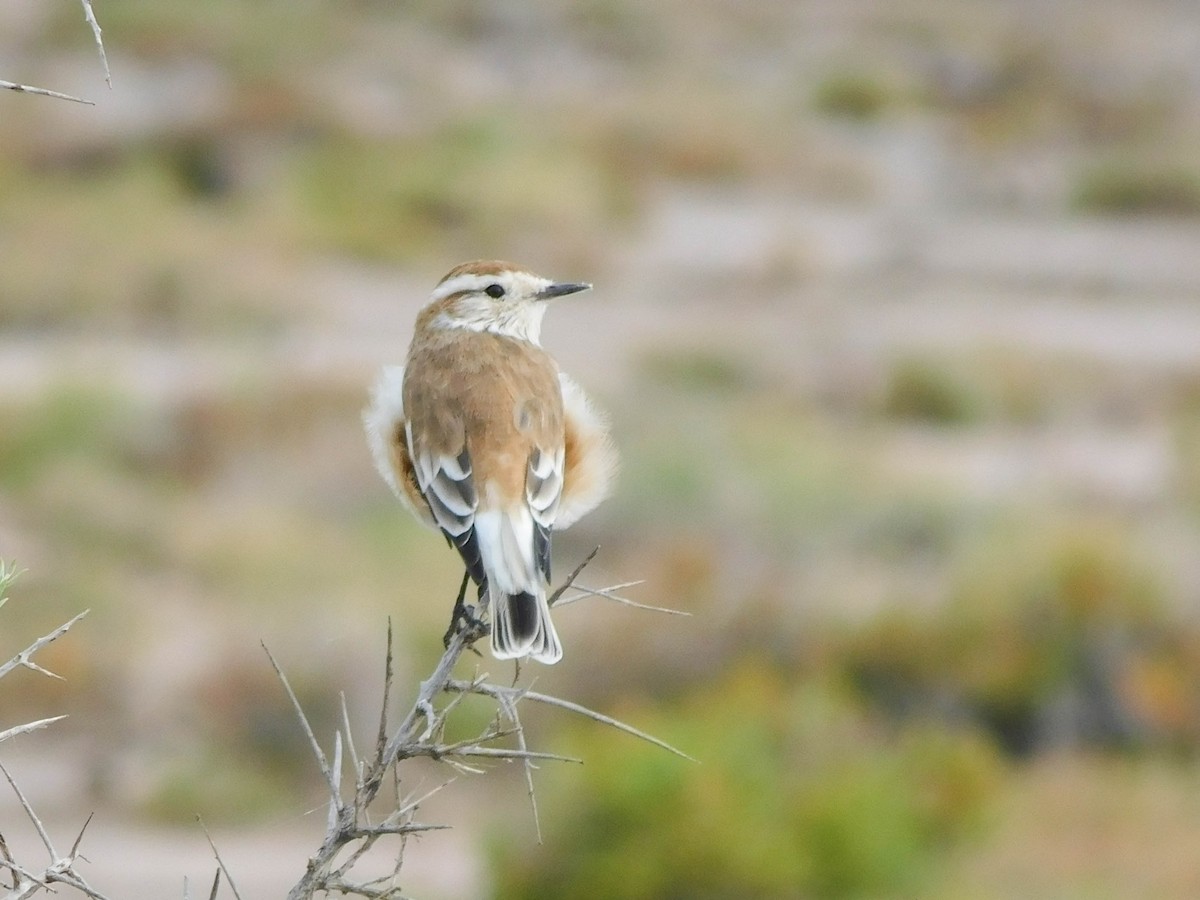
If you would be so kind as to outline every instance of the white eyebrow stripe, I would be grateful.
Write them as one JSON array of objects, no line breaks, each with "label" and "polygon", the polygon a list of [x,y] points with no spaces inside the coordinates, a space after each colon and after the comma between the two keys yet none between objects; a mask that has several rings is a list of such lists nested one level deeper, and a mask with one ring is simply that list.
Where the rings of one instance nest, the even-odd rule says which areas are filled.
[{"label": "white eyebrow stripe", "polygon": [[464,273],[444,282],[434,290],[431,299],[436,300],[466,291],[480,291],[493,283],[506,283],[505,275],[482,275],[475,273]]}]

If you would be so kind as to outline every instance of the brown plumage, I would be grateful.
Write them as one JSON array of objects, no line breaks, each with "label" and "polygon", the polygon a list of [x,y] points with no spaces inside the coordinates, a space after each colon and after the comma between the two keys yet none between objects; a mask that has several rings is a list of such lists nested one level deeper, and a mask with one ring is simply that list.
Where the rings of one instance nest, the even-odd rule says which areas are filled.
[{"label": "brown plumage", "polygon": [[553,531],[571,524],[604,499],[615,471],[616,457],[604,423],[581,390],[539,345],[540,326],[547,299],[587,289],[587,285],[554,283],[499,261],[480,261],[455,267],[440,283],[418,317],[406,367],[384,369],[364,418],[379,471],[409,508],[424,522],[439,528],[458,549],[470,575],[492,606],[492,652],[501,659],[529,655],[545,663],[561,658],[561,648],[546,606],[545,589],[550,576],[550,544]]}]

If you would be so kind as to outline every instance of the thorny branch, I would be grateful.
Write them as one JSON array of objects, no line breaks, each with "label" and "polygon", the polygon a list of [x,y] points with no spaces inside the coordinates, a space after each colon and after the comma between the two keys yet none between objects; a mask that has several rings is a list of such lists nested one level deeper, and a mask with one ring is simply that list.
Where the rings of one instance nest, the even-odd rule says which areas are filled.
[{"label": "thorny branch", "polygon": [[201,817],[197,816],[197,820],[205,834],[218,866],[211,895],[215,898],[219,885],[219,879],[223,874],[236,900],[242,900],[231,875],[221,857],[218,849]]},{"label": "thorny branch", "polygon": [[32,659],[33,655],[63,635],[76,623],[91,611],[85,610],[50,633],[38,639],[7,662],[0,666],[0,679],[17,667],[25,667],[52,678],[62,680],[60,676],[34,663]]},{"label": "thorny branch", "polygon": [[91,816],[85,821],[67,854],[62,856],[56,851],[47,831],[25,796],[7,769],[0,763],[0,770],[17,796],[24,811],[33,824],[49,857],[49,863],[40,869],[18,864],[12,857],[4,840],[0,835],[0,869],[7,869],[10,874],[11,884],[4,900],[23,900],[43,889],[54,893],[54,884],[64,884],[94,900],[109,900],[105,896],[92,888],[74,868],[79,855],[79,848],[84,833],[91,820]]},{"label": "thorny branch", "polygon": [[[392,628],[389,620],[384,675],[384,696],[374,751],[369,760],[359,759],[352,739],[343,696],[340,729],[335,733],[333,759],[323,750],[287,678],[268,649],[267,654],[289,698],[329,790],[328,828],[321,846],[309,860],[305,872],[288,895],[288,900],[308,900],[319,892],[398,900],[403,896],[398,881],[407,837],[448,826],[419,823],[414,816],[423,801],[452,782],[447,781],[420,797],[401,795],[398,764],[405,759],[424,757],[443,762],[462,772],[480,773],[480,765],[495,760],[522,762],[535,824],[541,836],[531,770],[539,760],[581,762],[568,756],[529,749],[518,712],[519,702],[526,700],[565,709],[619,729],[689,760],[685,753],[642,731],[573,702],[517,687],[490,683],[485,675],[469,681],[451,678],[460,656],[485,633],[479,625],[468,625],[454,635],[429,677],[422,681],[409,710],[397,726],[389,727],[388,708],[394,675]],[[497,702],[497,716],[482,734],[472,739],[449,743],[442,740],[447,718],[466,694],[485,696]],[[353,870],[380,839],[399,836],[391,876],[357,881]],[[396,789],[389,810],[373,823],[371,808],[388,779]],[[594,550],[549,597],[551,604],[558,601],[594,556]],[[353,775],[353,791],[342,796],[343,747],[348,755]],[[584,594],[611,597],[626,584],[594,591],[576,588]],[[445,696],[451,698],[439,709],[434,703]],[[496,745],[507,738],[516,746]]]},{"label": "thorny branch", "polygon": [[112,79],[102,38],[102,31],[93,11],[91,0],[81,0],[86,22],[90,26],[104,71],[106,84],[112,89]]},{"label": "thorny branch", "polygon": [[8,81],[0,80],[0,89],[6,89],[16,92],[27,93],[65,100],[87,105],[96,105],[93,101],[56,91]]},{"label": "thorny branch", "polygon": [[[91,0],[80,0],[82,5],[85,19],[91,30],[104,71],[106,84],[112,89],[112,79],[102,38],[102,31],[93,11]],[[18,92],[33,94],[71,101],[87,105],[96,105],[93,101],[56,91],[8,81],[0,80],[0,89],[6,89]]]},{"label": "thorny branch", "polygon": [[[56,850],[47,830],[18,784],[6,767],[0,762],[0,771],[14,793],[47,853],[48,862],[42,865],[32,865],[18,862],[13,856],[2,834],[0,834],[0,873],[7,873],[7,885],[0,878],[0,890],[6,890],[2,900],[24,900],[44,890],[53,893],[56,885],[65,885],[94,900],[107,900],[104,896],[90,886],[86,880],[75,868],[83,835],[91,818],[84,822],[68,853],[62,855]],[[0,667],[0,678],[19,668],[25,668],[53,678],[61,677],[32,661],[34,655],[66,632],[88,612],[84,611],[60,627],[35,641]],[[65,717],[57,716],[12,727],[0,732],[0,742],[44,727]],[[0,594],[11,583],[16,573],[0,560]],[[6,598],[0,597],[0,607]]]}]

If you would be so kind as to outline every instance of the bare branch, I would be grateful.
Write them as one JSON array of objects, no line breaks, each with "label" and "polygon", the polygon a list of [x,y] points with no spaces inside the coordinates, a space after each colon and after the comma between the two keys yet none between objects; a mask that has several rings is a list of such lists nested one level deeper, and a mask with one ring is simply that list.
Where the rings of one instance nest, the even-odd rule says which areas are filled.
[{"label": "bare branch", "polygon": [[90,609],[80,613],[50,633],[38,639],[32,644],[7,662],[0,666],[0,679],[17,667],[25,667],[57,679],[62,680],[60,676],[43,668],[32,662],[32,656],[46,646],[67,632],[72,626],[89,613]]},{"label": "bare branch", "polygon": [[441,693],[458,659],[469,643],[473,643],[477,636],[463,629],[454,635],[430,677],[421,683],[418,696],[408,714],[387,743],[383,754],[377,774],[381,777],[383,773],[397,758],[403,745],[413,741],[417,721],[418,717],[428,717],[427,710],[432,709],[432,700]]},{"label": "bare branch", "polygon": [[34,731],[66,718],[67,716],[61,715],[32,722],[10,728],[0,733],[0,742],[16,736]]},{"label": "bare branch", "polygon": [[43,889],[52,891],[52,883],[64,884],[95,900],[108,900],[105,896],[94,890],[74,869],[83,834],[91,820],[90,815],[73,844],[70,854],[60,857],[40,819],[8,770],[0,763],[0,770],[12,788],[27,816],[33,824],[49,856],[49,863],[40,873],[15,863],[4,842],[0,838],[0,868],[6,868],[16,877],[12,889],[6,896],[4,900],[23,900]]},{"label": "bare branch", "polygon": [[94,101],[55,91],[7,81],[0,79],[0,89],[6,89],[18,92],[40,95],[87,105],[95,105]]},{"label": "bare branch", "polygon": [[47,880],[65,884],[82,893],[93,900],[109,900],[106,896],[95,890],[81,877],[73,869],[74,859],[60,860],[59,868],[52,872],[48,872]]},{"label": "bare branch", "polygon": [[353,739],[350,723],[345,692],[339,692],[342,717],[342,723],[345,745],[348,752],[355,776],[356,788],[361,781],[361,763],[357,754]]},{"label": "bare branch", "polygon": [[[105,80],[109,88],[112,88],[111,74],[102,38],[102,31],[92,7],[92,0],[81,0],[85,19],[91,30],[100,58],[104,70]],[[87,105],[96,105],[93,101],[56,91],[8,81],[0,80],[0,89],[6,89],[18,92],[39,95]]]},{"label": "bare branch", "polygon": [[397,804],[398,808],[384,820],[384,824],[397,822],[406,816],[410,818],[425,801],[453,783],[457,779],[452,777],[441,783],[416,799],[409,800],[401,804]]},{"label": "bare branch", "polygon": [[378,734],[376,756],[382,759],[387,740],[387,730],[388,708],[392,683],[394,678],[393,658],[393,629],[391,617],[387,621],[387,637],[385,663],[384,685]]},{"label": "bare branch", "polygon": [[449,830],[451,826],[440,824],[409,823],[398,825],[379,825],[356,829],[350,833],[354,838],[369,836],[404,835],[415,833],[439,830]]},{"label": "bare branch", "polygon": [[645,580],[638,580],[605,588],[593,589],[573,584],[572,589],[580,593],[560,600],[559,606],[570,604],[589,597],[599,597],[609,599],[633,608],[679,616],[691,616],[690,612],[677,609],[644,604],[616,594],[617,590],[627,587],[643,584]]},{"label": "bare branch", "polygon": [[[532,773],[538,760],[580,763],[578,758],[529,748],[518,708],[524,698],[570,711],[614,727],[689,760],[690,756],[661,740],[624,723],[574,703],[519,687],[522,668],[516,665],[513,687],[492,684],[477,673],[472,681],[451,677],[460,657],[487,632],[482,624],[469,618],[451,634],[442,655],[427,678],[421,681],[409,708],[396,727],[389,726],[388,708],[394,679],[392,622],[388,622],[383,698],[373,757],[360,760],[354,747],[345,695],[341,695],[341,722],[335,737],[333,773],[287,680],[274,658],[268,655],[286,691],[334,797],[339,798],[338,781],[342,752],[348,753],[356,774],[354,795],[331,809],[323,842],[307,863],[305,872],[288,894],[288,900],[309,900],[317,893],[396,898],[399,873],[408,835],[446,828],[414,821],[419,805],[449,781],[420,797],[401,799],[399,762],[422,755],[463,773],[484,774],[492,761],[521,761],[539,842],[541,830]],[[488,725],[474,737],[447,743],[444,737],[447,720],[469,693],[495,700],[498,710]],[[400,838],[391,876],[365,881],[352,879],[355,868],[378,841],[394,834]],[[370,810],[389,777],[396,788],[389,812],[372,824]],[[547,600],[552,604],[559,600],[597,553],[598,548],[587,555]],[[594,595],[641,607],[615,592],[641,582],[632,582],[598,590],[574,587],[582,595]],[[442,695],[450,695],[440,708],[437,704]]]},{"label": "bare branch", "polygon": [[[13,858],[4,839],[0,835],[0,870],[6,869],[11,875],[11,883],[3,900],[24,900],[44,890],[54,892],[54,884],[66,885],[94,900],[108,900],[103,895],[93,889],[73,867],[80,856],[80,845],[93,816],[88,816],[66,856],[60,856],[46,828],[9,770],[0,763],[0,772],[8,782],[39,838],[48,856],[48,864],[38,870],[20,864]],[[56,678],[61,677],[33,662],[33,656],[47,645],[63,635],[85,615],[85,611],[50,633],[40,638],[0,667],[0,678],[21,667]],[[9,728],[0,733],[0,742],[48,726],[66,716],[56,716]],[[0,595],[9,587],[17,573],[5,561],[0,561]],[[0,596],[0,607],[8,599]]]},{"label": "bare branch", "polygon": [[390,886],[374,890],[369,884],[350,882],[338,879],[331,879],[325,884],[327,893],[355,894],[368,900],[408,900],[407,896],[398,893]]},{"label": "bare branch", "polygon": [[102,37],[102,31],[93,11],[91,0],[81,0],[86,20],[91,28],[104,70],[106,83],[111,91],[112,81]]},{"label": "bare branch", "polygon": [[521,691],[517,689],[488,684],[480,684],[458,681],[450,681],[445,688],[451,691],[468,691],[492,697],[498,697],[507,693],[519,693],[522,698],[568,710],[592,719],[602,724],[611,726],[693,762],[697,760],[666,742],[621,721],[590,709],[574,702],[528,690]]},{"label": "bare branch", "polygon": [[[528,749],[523,726],[518,715],[516,700],[510,695],[499,698],[500,709],[513,725],[516,735],[518,748],[523,751]],[[526,758],[523,766],[529,800],[535,829],[536,839],[539,844],[543,843],[539,814],[532,774],[535,767],[533,760]],[[460,694],[459,698],[467,696],[465,692]]]},{"label": "bare branch", "polygon": [[294,710],[298,717],[329,788],[332,802],[337,808],[341,807],[340,791],[337,780],[316,738],[312,728],[286,676],[263,641],[261,644],[292,703]]},{"label": "bare branch", "polygon": [[21,805],[34,826],[46,849],[52,863],[59,858],[44,826],[32,808],[24,794],[20,789],[5,766],[0,762],[0,770],[14,791]]},{"label": "bare branch", "polygon": [[42,889],[51,890],[50,885],[45,875],[35,873],[9,859],[3,863],[4,867],[9,869],[16,879],[11,892],[5,896],[5,900],[22,900],[33,895]]},{"label": "bare branch", "polygon": [[604,595],[631,587],[639,586],[646,583],[646,579],[639,579],[620,583],[597,589],[591,589],[579,584],[573,584],[571,589],[580,593],[573,596],[560,599],[558,606],[568,605],[576,602],[588,596]]},{"label": "bare branch", "polygon": [[[196,816],[197,820],[205,834],[218,866],[218,872],[223,873],[232,893],[237,900],[242,900],[230,873],[224,863],[208,829],[200,816]],[[214,893],[217,888],[214,882]]]},{"label": "bare branch", "polygon": [[551,607],[558,603],[564,592],[569,588],[573,586],[575,580],[599,552],[600,547],[597,545],[575,568],[568,576],[566,580],[547,598],[547,603]]},{"label": "bare branch", "polygon": [[436,754],[434,758],[458,757],[479,758],[491,758],[507,760],[517,759],[528,760],[552,760],[582,764],[582,759],[549,752],[535,751],[525,751],[518,749],[484,747],[476,745],[472,745],[447,752]]},{"label": "bare branch", "polygon": [[88,816],[80,830],[72,846],[69,856],[72,859],[77,858],[80,845],[84,835],[94,816],[94,812],[88,814]]},{"label": "bare branch", "polygon": [[342,738],[340,732],[335,732],[334,749],[334,757],[332,765],[332,781],[330,785],[331,793],[327,818],[328,828],[332,830],[337,824],[341,806],[341,797],[340,788],[342,769]]}]

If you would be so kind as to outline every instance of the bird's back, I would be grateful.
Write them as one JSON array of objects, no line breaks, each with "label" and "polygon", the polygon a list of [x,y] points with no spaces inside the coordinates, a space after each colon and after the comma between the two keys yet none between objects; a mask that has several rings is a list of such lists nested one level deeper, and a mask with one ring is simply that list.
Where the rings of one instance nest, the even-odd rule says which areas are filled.
[{"label": "bird's back", "polygon": [[458,329],[432,333],[412,347],[404,375],[404,406],[413,434],[421,436],[431,452],[455,455],[468,448],[481,501],[488,495],[483,485],[488,485],[505,501],[514,502],[524,494],[527,461],[535,447],[552,452],[563,443],[563,408],[557,366],[547,352],[530,343],[489,333]]}]

